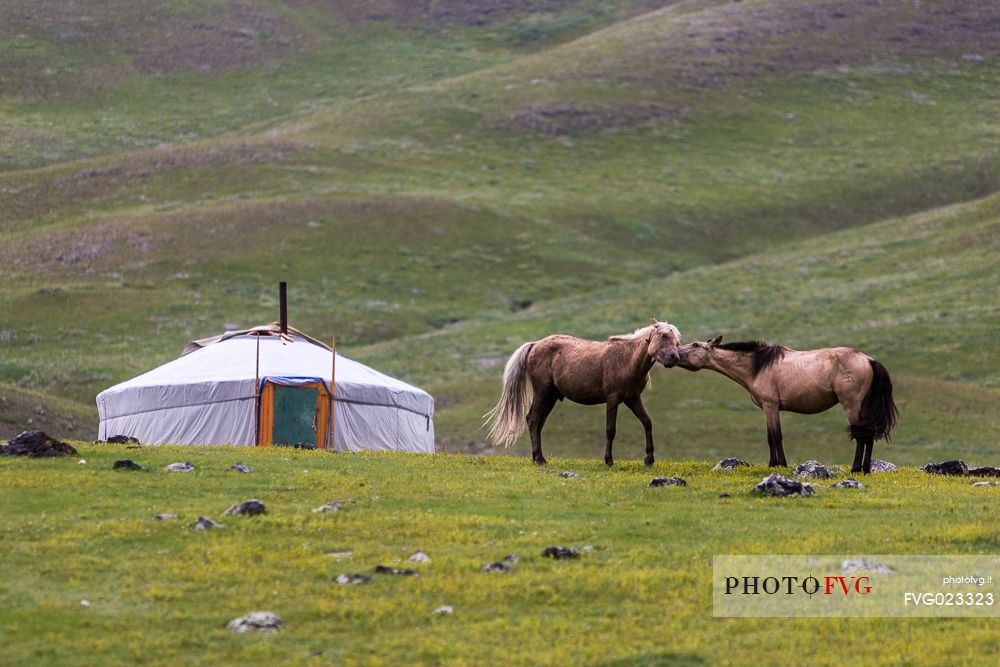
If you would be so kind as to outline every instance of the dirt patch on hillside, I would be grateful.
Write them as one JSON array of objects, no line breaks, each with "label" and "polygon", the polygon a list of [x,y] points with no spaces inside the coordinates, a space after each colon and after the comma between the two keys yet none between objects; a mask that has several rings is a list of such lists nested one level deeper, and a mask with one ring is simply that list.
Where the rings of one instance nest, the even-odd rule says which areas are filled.
[{"label": "dirt patch on hillside", "polygon": [[515,112],[509,118],[514,127],[530,130],[543,135],[563,135],[579,132],[591,132],[610,131],[634,127],[680,116],[680,112],[675,108],[657,104],[636,104],[619,107],[605,106],[594,106],[584,107],[568,105],[553,105],[537,104]]},{"label": "dirt patch on hillside", "polygon": [[636,34],[629,34],[624,55],[610,66],[622,68],[621,79],[646,85],[671,81],[694,88],[724,87],[730,80],[780,74],[797,74],[852,65],[887,66],[896,61],[922,57],[945,57],[957,59],[970,55],[989,56],[1000,54],[1000,4],[981,0],[960,3],[858,3],[839,1],[810,4],[775,2],[759,5],[738,3],[637,27]]},{"label": "dirt patch on hillside", "polygon": [[558,13],[579,4],[577,0],[460,0],[293,0],[292,4],[317,8],[324,11],[331,11],[353,23],[376,22],[387,22],[424,27],[437,27],[451,25],[483,26],[515,17],[536,14]]},{"label": "dirt patch on hillside", "polygon": [[33,0],[29,2],[0,3],[0,38],[41,41],[63,50],[88,49],[108,55],[105,61],[124,64],[129,59],[134,68],[144,73],[168,73],[256,67],[269,64],[304,51],[315,40],[310,30],[298,25],[275,5],[247,0],[223,0],[211,3],[198,3],[188,8],[151,0],[108,0],[100,2],[67,2],[63,0]]},{"label": "dirt patch on hillside", "polygon": [[[193,146],[146,151],[129,155],[121,159],[118,164],[88,168],[44,178],[35,175],[31,182],[22,186],[13,183],[5,184],[0,179],[0,222],[35,218],[50,215],[60,210],[100,199],[164,171],[212,165],[244,166],[285,160],[305,147],[296,144],[271,142],[265,143],[240,142],[207,146]],[[25,178],[16,174],[14,178]]]}]

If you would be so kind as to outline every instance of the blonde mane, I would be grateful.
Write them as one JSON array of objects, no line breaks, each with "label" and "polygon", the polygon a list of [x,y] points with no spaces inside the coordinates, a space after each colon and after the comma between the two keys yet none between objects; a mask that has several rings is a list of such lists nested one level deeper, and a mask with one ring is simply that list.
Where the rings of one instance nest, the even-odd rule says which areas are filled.
[{"label": "blonde mane", "polygon": [[657,322],[657,323],[638,328],[630,334],[623,334],[611,336],[607,339],[610,341],[628,341],[650,336],[657,328],[661,333],[672,332],[676,338],[678,343],[681,341],[681,334],[675,326],[666,322]]}]

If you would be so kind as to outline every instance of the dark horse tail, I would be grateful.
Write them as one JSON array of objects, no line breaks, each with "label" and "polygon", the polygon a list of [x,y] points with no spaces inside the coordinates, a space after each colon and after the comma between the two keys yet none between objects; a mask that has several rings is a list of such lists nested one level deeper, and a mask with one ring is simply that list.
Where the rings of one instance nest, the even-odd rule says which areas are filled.
[{"label": "dark horse tail", "polygon": [[850,437],[856,441],[862,438],[883,439],[888,442],[890,438],[890,433],[895,427],[899,412],[893,400],[893,385],[888,372],[884,365],[874,359],[870,359],[873,375],[869,391],[862,404],[859,423],[851,425],[849,429]]}]

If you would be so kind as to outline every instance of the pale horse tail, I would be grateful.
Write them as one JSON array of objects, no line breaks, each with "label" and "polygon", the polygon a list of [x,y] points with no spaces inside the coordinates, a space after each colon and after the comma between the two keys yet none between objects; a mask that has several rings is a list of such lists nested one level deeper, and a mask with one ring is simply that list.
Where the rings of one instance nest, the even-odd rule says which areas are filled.
[{"label": "pale horse tail", "polygon": [[532,398],[532,391],[526,371],[526,360],[535,342],[528,342],[519,347],[506,363],[503,376],[503,386],[500,399],[496,406],[484,416],[485,421],[484,426],[492,422],[487,438],[495,445],[512,446],[525,429],[524,417],[526,409]]}]

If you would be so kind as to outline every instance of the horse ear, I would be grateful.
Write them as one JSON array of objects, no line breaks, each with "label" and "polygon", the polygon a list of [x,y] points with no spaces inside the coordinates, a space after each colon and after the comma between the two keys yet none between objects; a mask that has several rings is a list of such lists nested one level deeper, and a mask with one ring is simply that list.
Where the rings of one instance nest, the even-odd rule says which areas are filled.
[{"label": "horse ear", "polygon": [[655,317],[651,317],[651,323],[655,325],[656,324],[658,324],[658,322]]},{"label": "horse ear", "polygon": [[708,344],[713,347],[718,345],[722,340],[722,336],[721,335],[717,335],[717,336],[708,341]]}]

